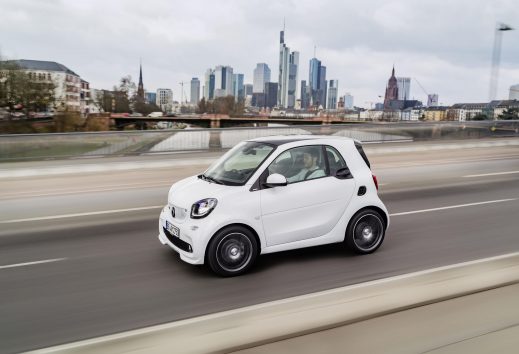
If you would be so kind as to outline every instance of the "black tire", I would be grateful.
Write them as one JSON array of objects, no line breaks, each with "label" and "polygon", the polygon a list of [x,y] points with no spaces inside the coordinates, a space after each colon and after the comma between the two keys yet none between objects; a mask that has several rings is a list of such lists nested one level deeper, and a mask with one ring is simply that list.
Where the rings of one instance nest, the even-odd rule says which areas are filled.
[{"label": "black tire", "polygon": [[366,209],[354,215],[350,222],[346,231],[345,242],[348,248],[352,251],[358,254],[369,254],[375,252],[381,245],[384,239],[386,226],[383,218],[380,213],[372,209]]},{"label": "black tire", "polygon": [[213,237],[208,246],[206,256],[207,263],[213,272],[221,276],[228,277],[241,275],[248,271],[255,262],[258,254],[258,243],[251,231],[244,227],[240,226],[230,226],[221,230]]}]

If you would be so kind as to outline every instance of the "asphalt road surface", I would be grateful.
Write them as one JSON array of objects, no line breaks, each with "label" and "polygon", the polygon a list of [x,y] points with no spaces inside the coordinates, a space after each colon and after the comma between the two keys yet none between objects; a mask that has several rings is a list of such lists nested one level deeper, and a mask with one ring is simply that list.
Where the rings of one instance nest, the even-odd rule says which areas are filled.
[{"label": "asphalt road surface", "polygon": [[[338,244],[261,256],[252,272],[244,276],[225,279],[216,277],[203,266],[193,266],[183,263],[177,254],[157,241],[157,220],[160,207],[165,204],[170,183],[203,170],[214,153],[200,153],[171,157],[190,161],[188,165],[84,173],[0,179],[0,352],[19,352],[177,320],[244,306],[440,266],[519,251],[519,145],[500,147],[463,148],[433,151],[374,153],[380,146],[366,148],[379,182],[381,196],[393,217],[384,244],[376,253],[368,256],[354,256]],[[91,160],[87,162],[109,165],[117,162],[148,161],[158,157],[147,157]],[[46,166],[41,163],[8,164],[9,168],[25,168]],[[48,165],[70,164],[77,167],[86,162],[54,162]]]}]

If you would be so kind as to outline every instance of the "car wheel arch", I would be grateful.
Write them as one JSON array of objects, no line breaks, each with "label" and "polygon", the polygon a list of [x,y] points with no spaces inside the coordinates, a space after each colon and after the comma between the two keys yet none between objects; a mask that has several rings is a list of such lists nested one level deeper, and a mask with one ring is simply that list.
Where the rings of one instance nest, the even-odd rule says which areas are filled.
[{"label": "car wheel arch", "polygon": [[346,238],[346,233],[352,221],[356,215],[366,210],[373,210],[377,212],[382,216],[384,224],[384,230],[386,231],[388,227],[388,216],[384,210],[374,205],[369,205],[371,206],[366,206],[358,210],[354,213],[352,215],[349,220],[344,234],[344,238]]},{"label": "car wheel arch", "polygon": [[259,246],[257,251],[259,256],[260,253],[261,255],[261,251],[263,247],[263,243],[260,238],[258,234],[254,228],[247,224],[236,222],[238,223],[233,223],[225,225],[220,228],[214,232],[207,242],[204,254],[204,263],[207,258],[207,254],[209,247],[208,247],[210,243],[217,234],[224,229],[227,228],[231,227],[236,226],[242,227],[247,229],[251,232]]}]

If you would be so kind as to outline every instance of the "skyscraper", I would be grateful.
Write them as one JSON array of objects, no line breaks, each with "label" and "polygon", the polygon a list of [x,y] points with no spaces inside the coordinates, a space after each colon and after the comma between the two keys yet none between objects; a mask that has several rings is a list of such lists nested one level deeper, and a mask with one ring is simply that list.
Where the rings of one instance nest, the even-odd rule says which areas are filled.
[{"label": "skyscraper", "polygon": [[329,82],[328,97],[327,109],[331,109],[332,110],[337,109],[338,89],[338,80],[330,80]]},{"label": "skyscraper", "polygon": [[215,79],[214,70],[210,69],[209,68],[206,72],[205,77],[204,94],[203,95],[206,100],[210,100],[214,99]]},{"label": "skyscraper", "polygon": [[245,97],[250,96],[253,94],[253,85],[251,84],[244,84],[244,91]]},{"label": "skyscraper", "polygon": [[295,104],[295,98],[297,87],[297,79],[299,60],[299,53],[295,51],[290,53],[290,47],[287,47],[284,41],[284,29],[280,33],[279,69],[278,88],[278,106],[285,108],[293,108]]},{"label": "skyscraper", "polygon": [[145,95],[146,101],[144,101],[148,104],[156,104],[156,92],[146,92]]},{"label": "skyscraper", "polygon": [[195,77],[196,78],[192,78],[190,88],[190,103],[193,104],[198,104],[198,103],[200,99],[200,81],[199,79]]},{"label": "skyscraper", "polygon": [[509,91],[509,100],[513,100],[514,99],[519,100],[519,84],[514,85],[510,86]]},{"label": "skyscraper", "polygon": [[222,97],[230,95],[233,95],[233,68],[229,66],[222,66],[220,65],[215,68],[214,72],[215,82],[215,97]]},{"label": "skyscraper", "polygon": [[272,108],[277,105],[278,87],[278,83],[266,82],[264,86],[265,100],[265,107]]},{"label": "skyscraper", "polygon": [[354,98],[350,93],[346,93],[344,96],[344,108],[348,109],[352,109],[354,105]]},{"label": "skyscraper", "polygon": [[410,100],[410,89],[411,79],[408,77],[397,77],[398,96],[398,100]]},{"label": "skyscraper", "polygon": [[309,89],[311,102],[309,104],[317,107],[322,106],[326,109],[327,84],[326,77],[326,67],[321,65],[321,61],[316,58],[311,58],[309,65]]},{"label": "skyscraper", "polygon": [[395,71],[394,67],[393,67],[391,76],[386,87],[384,103],[384,108],[389,110],[390,106],[390,101],[398,100],[398,89],[397,80],[395,76]]},{"label": "skyscraper", "polygon": [[253,92],[258,93],[264,93],[265,83],[270,82],[271,78],[271,71],[267,64],[265,63],[258,63],[253,73]]},{"label": "skyscraper", "polygon": [[244,74],[233,74],[233,95],[237,101],[238,100],[241,99],[245,97],[244,88]]},{"label": "skyscraper", "polygon": [[309,87],[310,86],[307,86],[306,80],[301,80],[300,99],[301,97],[301,109],[307,109],[310,105],[310,95],[308,91]]}]

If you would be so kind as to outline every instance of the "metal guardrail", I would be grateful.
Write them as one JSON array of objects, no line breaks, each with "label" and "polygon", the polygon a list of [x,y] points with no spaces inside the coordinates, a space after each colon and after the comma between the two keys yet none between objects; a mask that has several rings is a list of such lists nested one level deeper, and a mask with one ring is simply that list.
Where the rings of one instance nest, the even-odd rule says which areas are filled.
[{"label": "metal guardrail", "polygon": [[497,137],[519,137],[519,121],[489,121],[473,122],[441,122],[431,123],[417,122],[328,125],[260,127],[209,129],[191,129],[179,130],[69,133],[35,134],[0,135],[0,162],[23,160],[36,160],[58,158],[133,155],[181,151],[228,149],[243,140],[265,136],[295,134],[326,135],[346,136],[365,142],[382,142],[466,139]]}]

